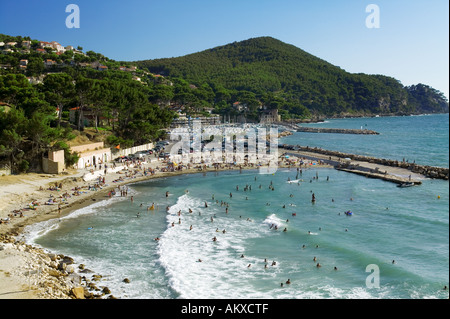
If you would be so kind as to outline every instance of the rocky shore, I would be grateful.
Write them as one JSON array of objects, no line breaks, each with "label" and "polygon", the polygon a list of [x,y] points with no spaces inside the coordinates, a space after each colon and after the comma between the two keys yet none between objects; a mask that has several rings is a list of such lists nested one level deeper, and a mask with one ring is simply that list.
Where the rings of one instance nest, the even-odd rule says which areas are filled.
[{"label": "rocky shore", "polygon": [[15,260],[10,269],[2,270],[4,277],[13,277],[22,283],[22,289],[15,289],[15,287],[2,287],[9,290],[1,293],[5,298],[17,298],[18,295],[27,295],[32,298],[43,299],[115,299],[108,287],[101,285],[102,276],[84,267],[83,263],[76,266],[73,258],[60,254],[49,253],[40,248],[34,247],[18,240],[18,235],[2,234],[0,237],[0,257],[5,260],[9,258]]}]

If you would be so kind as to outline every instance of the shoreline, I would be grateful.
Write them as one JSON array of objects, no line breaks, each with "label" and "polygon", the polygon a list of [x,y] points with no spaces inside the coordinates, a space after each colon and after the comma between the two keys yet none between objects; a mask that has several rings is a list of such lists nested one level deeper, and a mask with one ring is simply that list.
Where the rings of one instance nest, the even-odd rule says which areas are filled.
[{"label": "shoreline", "polygon": [[[24,176],[14,176],[0,177],[0,219],[4,218],[5,214],[17,208],[26,206],[31,200],[44,201],[52,194],[59,195],[69,191],[73,191],[75,187],[80,187],[82,191],[80,196],[72,196],[69,203],[61,207],[60,213],[58,213],[58,205],[41,205],[34,211],[28,210],[24,212],[24,217],[13,217],[8,224],[0,223],[0,299],[16,298],[21,299],[56,299],[115,298],[107,287],[97,288],[101,283],[101,274],[90,274],[92,278],[87,278],[82,269],[77,273],[74,268],[76,263],[68,256],[56,255],[38,247],[34,247],[24,242],[25,227],[38,223],[67,216],[73,212],[101,201],[109,199],[109,192],[125,185],[134,184],[157,178],[164,178],[192,174],[246,170],[255,170],[269,166],[239,165],[221,164],[220,168],[196,165],[195,167],[171,171],[164,171],[166,163],[159,160],[153,160],[137,168],[125,166],[126,170],[114,173],[108,172],[105,176],[105,185],[100,189],[90,190],[90,186],[96,182],[82,179],[87,170],[73,171],[68,175],[28,174]],[[278,154],[279,161],[276,168],[337,168],[327,162],[331,156],[316,152],[312,149],[304,150],[290,150],[286,149]],[[424,175],[412,172],[406,168],[385,166],[386,170],[391,174],[397,175],[412,174],[413,178],[426,179]],[[63,188],[59,191],[36,190],[41,187],[46,188],[59,182]],[[372,169],[384,166],[373,163],[358,162]],[[145,169],[153,169],[155,173],[144,175]],[[333,159],[339,161],[339,154],[334,154]],[[36,283],[31,287],[30,282],[31,277]],[[306,162],[302,167],[299,163],[300,159]],[[290,155],[290,160],[283,156]],[[312,167],[312,163],[319,164]]]},{"label": "shoreline", "polygon": [[[257,166],[237,166],[222,164],[226,167],[192,168],[167,172],[159,171],[154,174],[144,175],[141,169],[128,168],[126,172],[135,172],[130,176],[126,173],[106,173],[105,178],[105,186],[97,190],[84,191],[78,196],[71,196],[69,203],[61,207],[59,214],[57,205],[39,205],[36,210],[25,210],[22,217],[9,217],[9,223],[0,223],[0,299],[74,299],[97,298],[115,298],[107,287],[97,288],[101,283],[101,274],[91,274],[90,280],[85,276],[82,269],[74,269],[75,263],[71,257],[51,253],[40,247],[35,247],[24,242],[24,231],[27,226],[67,216],[73,212],[98,202],[109,199],[109,192],[125,185],[148,181],[157,178],[163,178],[189,174],[259,169]],[[3,203],[0,207],[0,219],[4,219],[12,210],[24,207],[33,200],[40,202],[45,201],[49,196],[49,192],[53,192],[57,195],[73,191],[74,187],[83,184],[82,189],[89,188],[93,181],[85,181],[81,178],[84,171],[73,172],[69,175],[51,176],[47,174],[27,174],[27,176],[14,176],[0,177],[0,199]],[[277,168],[299,167],[286,160],[280,162]],[[55,183],[63,184],[61,191],[50,191],[46,188]],[[157,168],[164,162],[159,161],[147,163],[144,168]],[[318,160],[307,160],[318,163],[314,168],[325,167],[331,167]],[[113,182],[124,175],[129,176],[120,181]],[[41,187],[45,190],[37,190]]]}]

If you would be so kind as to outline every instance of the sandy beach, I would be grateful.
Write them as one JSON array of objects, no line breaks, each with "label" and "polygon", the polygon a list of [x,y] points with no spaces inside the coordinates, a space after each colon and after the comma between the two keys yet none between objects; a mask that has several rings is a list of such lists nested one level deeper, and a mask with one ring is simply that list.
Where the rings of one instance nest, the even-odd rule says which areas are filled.
[{"label": "sandy beach", "polygon": [[[100,286],[101,274],[84,274],[82,268],[75,269],[75,262],[68,256],[50,254],[42,249],[28,245],[23,242],[23,230],[28,225],[64,216],[78,209],[92,204],[97,201],[108,199],[111,191],[119,192],[119,188],[124,185],[154,178],[221,170],[256,169],[253,165],[222,165],[218,167],[206,165],[191,165],[179,170],[168,170],[168,163],[152,157],[151,161],[143,162],[136,166],[123,163],[117,164],[116,171],[103,174],[101,170],[94,172],[86,169],[69,171],[65,174],[57,175],[31,173],[22,175],[0,176],[0,248],[0,299],[36,299],[91,298],[114,298],[113,292],[109,292],[108,288]],[[299,167],[302,158],[304,167],[314,164],[314,167],[331,167],[321,162],[327,158],[318,154],[297,152],[289,158],[281,157],[277,167]],[[408,175],[408,170],[389,167],[381,167],[391,174]],[[55,202],[51,205],[46,204],[50,200]],[[37,205],[30,209],[33,202]],[[422,177],[414,174],[414,178]],[[96,185],[100,179],[100,185]]]},{"label": "sandy beach", "polygon": [[[153,157],[151,161],[143,162],[138,166],[127,166],[123,163],[117,164],[116,171],[104,174],[101,170],[94,172],[86,169],[69,171],[64,174],[57,175],[33,173],[0,177],[0,299],[54,299],[75,298],[79,299],[90,298],[114,298],[113,293],[100,285],[101,274],[83,275],[83,268],[74,269],[75,262],[68,256],[52,254],[38,247],[33,247],[23,242],[23,230],[28,225],[61,217],[97,201],[108,199],[111,191],[118,191],[121,186],[154,178],[221,170],[256,169],[254,165],[227,165],[223,164],[219,167],[195,165],[184,166],[181,170],[168,170],[167,163]],[[278,161],[278,167],[299,166],[297,157]],[[305,163],[314,163],[318,167],[322,164],[308,159]],[[100,186],[96,183],[101,180]]]}]

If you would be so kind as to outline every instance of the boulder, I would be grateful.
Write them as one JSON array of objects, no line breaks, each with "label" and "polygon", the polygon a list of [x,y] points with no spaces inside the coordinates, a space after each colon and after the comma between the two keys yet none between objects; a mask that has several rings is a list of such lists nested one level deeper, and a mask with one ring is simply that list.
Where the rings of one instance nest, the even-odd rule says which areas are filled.
[{"label": "boulder", "polygon": [[79,287],[75,287],[71,289],[71,294],[77,299],[85,299],[85,295],[84,288],[80,286]]}]

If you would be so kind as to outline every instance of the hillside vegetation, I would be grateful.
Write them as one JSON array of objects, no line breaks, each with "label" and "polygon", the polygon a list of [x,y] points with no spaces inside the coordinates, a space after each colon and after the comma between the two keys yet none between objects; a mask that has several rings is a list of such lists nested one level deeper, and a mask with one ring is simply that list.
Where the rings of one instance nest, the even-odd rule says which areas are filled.
[{"label": "hillside vegetation", "polygon": [[209,86],[215,94],[215,100],[218,111],[224,111],[230,102],[234,100],[247,99],[252,104],[262,103],[278,109],[286,117],[306,117],[312,115],[325,116],[385,114],[403,114],[441,112],[448,112],[448,102],[442,93],[422,83],[407,88],[394,78],[381,75],[351,74],[294,46],[270,37],[261,37],[233,43],[180,57],[141,61],[136,62],[141,68],[173,78],[181,78],[198,86]]}]

